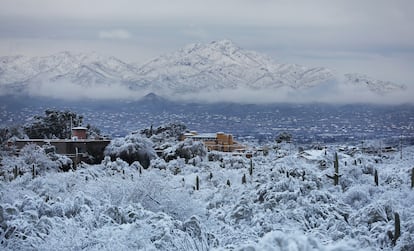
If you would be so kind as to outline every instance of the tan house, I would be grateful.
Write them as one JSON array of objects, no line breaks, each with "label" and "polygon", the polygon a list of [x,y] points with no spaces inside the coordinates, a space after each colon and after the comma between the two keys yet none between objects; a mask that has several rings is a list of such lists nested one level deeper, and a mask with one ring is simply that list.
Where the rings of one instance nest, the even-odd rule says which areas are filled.
[{"label": "tan house", "polygon": [[232,134],[226,134],[222,132],[212,133],[205,133],[199,134],[195,131],[191,131],[191,132],[183,134],[182,140],[188,138],[192,139],[196,141],[202,141],[205,145],[209,151],[215,150],[216,151],[229,152],[233,152],[237,151],[242,152],[245,150],[245,147],[234,140]]}]

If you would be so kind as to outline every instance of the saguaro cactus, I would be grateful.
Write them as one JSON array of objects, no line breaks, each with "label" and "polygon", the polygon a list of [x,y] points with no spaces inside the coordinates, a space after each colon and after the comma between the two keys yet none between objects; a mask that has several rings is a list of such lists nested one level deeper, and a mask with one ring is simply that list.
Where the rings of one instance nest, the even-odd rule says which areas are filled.
[{"label": "saguaro cactus", "polygon": [[394,222],[395,220],[394,228],[394,232],[393,234],[391,230],[388,231],[388,235],[391,240],[393,245],[395,246],[396,244],[397,239],[400,237],[400,218],[398,213],[395,213],[394,216],[395,216]]},{"label": "saguaro cactus", "polygon": [[412,168],[411,177],[411,188],[414,188],[414,168]]},{"label": "saguaro cactus", "polygon": [[250,159],[250,164],[249,173],[251,177],[253,174],[253,161],[254,160]]},{"label": "saguaro cactus", "polygon": [[394,242],[394,246],[397,240],[400,236],[400,217],[398,213],[395,213],[395,230],[393,244]]},{"label": "saguaro cactus", "polygon": [[246,182],[246,176],[244,173],[242,179],[242,184],[245,184]]},{"label": "saguaro cactus", "polygon": [[199,190],[199,182],[200,184],[199,178],[200,177],[196,176],[196,190]]},{"label": "saguaro cactus", "polygon": [[339,184],[339,177],[342,175],[339,175],[339,165],[338,156],[336,152],[335,151],[335,155],[334,164],[335,172],[333,176],[327,175],[325,175],[329,178],[334,180],[334,184],[335,186]]},{"label": "saguaro cactus", "polygon": [[374,177],[374,181],[377,187],[379,185],[378,172],[375,168]]},{"label": "saguaro cactus", "polygon": [[18,172],[18,168],[16,165],[14,169],[13,168],[14,179],[16,179],[18,175],[19,171]]}]

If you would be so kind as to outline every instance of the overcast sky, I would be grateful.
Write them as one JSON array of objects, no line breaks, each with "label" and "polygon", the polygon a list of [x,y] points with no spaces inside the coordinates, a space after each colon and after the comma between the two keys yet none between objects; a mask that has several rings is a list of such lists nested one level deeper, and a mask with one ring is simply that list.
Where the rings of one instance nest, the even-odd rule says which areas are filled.
[{"label": "overcast sky", "polygon": [[144,62],[163,53],[174,51],[190,43],[229,39],[245,49],[254,50],[268,54],[280,62],[304,64],[310,66],[325,66],[344,73],[353,72],[365,73],[376,78],[410,85],[414,84],[414,1],[410,0],[271,0],[154,0],[147,1],[106,0],[0,0],[0,55],[46,55],[65,50],[80,52],[96,51],[105,55],[112,55],[129,62]]}]

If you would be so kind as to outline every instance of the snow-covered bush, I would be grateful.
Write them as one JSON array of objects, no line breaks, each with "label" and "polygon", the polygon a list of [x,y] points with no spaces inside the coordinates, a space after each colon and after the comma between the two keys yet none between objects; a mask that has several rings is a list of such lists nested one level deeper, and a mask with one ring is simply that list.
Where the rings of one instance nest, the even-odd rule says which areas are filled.
[{"label": "snow-covered bush", "polygon": [[72,165],[72,160],[64,155],[57,154],[52,151],[46,153],[45,149],[35,144],[28,144],[21,149],[19,156],[9,156],[4,158],[2,162],[4,166],[4,171],[8,172],[9,178],[11,178],[12,173],[14,176],[19,175],[26,173],[33,173],[34,170],[34,175],[43,175],[48,172],[67,171]]},{"label": "snow-covered bush", "polygon": [[202,142],[198,141],[194,141],[191,139],[187,139],[175,145],[168,147],[167,148],[163,150],[162,157],[165,161],[169,162],[170,161],[178,158],[182,158],[186,160],[186,162],[192,163],[195,164],[199,162],[204,159],[205,159],[207,152],[207,150],[205,146]]},{"label": "snow-covered bush", "polygon": [[0,130],[0,149],[2,148],[6,141],[7,141],[13,138],[24,138],[24,136],[25,136],[22,128],[17,126],[13,126],[11,127],[1,127]]},{"label": "snow-covered bush", "polygon": [[258,243],[254,243],[237,248],[236,250],[241,251],[285,251],[289,250],[294,251],[345,251],[362,250],[360,249],[354,248],[344,244],[331,245],[327,246],[323,245],[318,240],[309,237],[301,233],[285,233],[278,231],[274,231],[268,233],[261,238]]},{"label": "snow-covered bush", "polygon": [[105,155],[110,156],[112,160],[119,158],[131,164],[135,161],[139,161],[144,168],[148,168],[150,164],[150,160],[157,157],[155,150],[153,148],[153,143],[149,140],[139,135],[135,134],[130,134],[123,138],[117,138],[112,140],[110,144],[106,147],[105,151]]},{"label": "snow-covered bush", "polygon": [[166,170],[167,168],[167,162],[166,164],[165,160],[161,159],[157,158],[159,159],[155,159],[151,161],[151,166],[152,168],[156,168],[162,170]]},{"label": "snow-covered bush", "polygon": [[198,141],[194,141],[191,139],[187,139],[178,144],[175,152],[178,157],[186,159],[187,161],[197,156],[203,158],[207,155],[207,150],[205,146],[202,142]]}]

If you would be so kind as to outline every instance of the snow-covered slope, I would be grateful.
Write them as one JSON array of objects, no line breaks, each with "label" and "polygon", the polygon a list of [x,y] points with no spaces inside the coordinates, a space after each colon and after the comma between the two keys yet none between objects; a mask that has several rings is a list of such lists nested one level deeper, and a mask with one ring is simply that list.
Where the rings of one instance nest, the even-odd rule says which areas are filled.
[{"label": "snow-covered slope", "polygon": [[[203,44],[192,44],[169,54],[160,56],[143,65],[129,64],[113,57],[105,57],[92,53],[87,54],[64,52],[49,56],[43,57],[5,56],[0,58],[0,94],[14,93],[18,92],[36,95],[65,97],[67,90],[82,87],[84,96],[99,98],[114,97],[125,97],[126,92],[130,98],[137,98],[151,92],[177,99],[185,97],[193,97],[207,100],[206,93],[210,96],[221,92],[222,97],[233,97],[230,101],[241,101],[240,93],[260,92],[259,97],[270,95],[272,101],[285,101],[293,98],[286,98],[286,94],[300,92],[305,97],[312,96],[302,92],[312,92],[329,96],[339,95],[330,93],[339,85],[347,87],[363,82],[362,87],[367,91],[378,94],[393,93],[403,90],[405,86],[369,78],[363,75],[353,74],[346,74],[344,82],[342,76],[332,70],[321,67],[308,67],[295,64],[285,64],[276,62],[267,56],[253,51],[244,50],[229,40],[224,40]],[[103,87],[110,95],[100,95]],[[299,101],[303,97],[294,97]]]},{"label": "snow-covered slope", "polygon": [[[298,154],[295,147],[283,144],[271,149],[268,156],[255,156],[252,162],[245,158],[223,154],[221,161],[202,161],[198,155],[186,164],[184,159],[171,160],[167,163],[161,159],[152,160],[150,169],[143,170],[138,162],[129,164],[119,159],[112,161],[108,157],[99,165],[80,165],[77,170],[66,172],[57,172],[56,161],[49,160],[44,154],[28,152],[19,156],[4,156],[1,162],[3,166],[0,181],[0,249],[5,250],[255,250],[296,250],[300,251],[321,250],[414,250],[414,213],[412,209],[414,194],[410,181],[414,150],[413,146],[405,147],[402,160],[398,152],[378,154],[369,154],[351,146],[329,146],[327,150],[310,149]],[[326,176],[334,174],[333,161],[334,152],[339,151],[339,185],[335,186],[333,181]],[[394,245],[387,232],[395,233],[396,212],[400,219],[400,235]],[[32,177],[32,161],[39,172],[36,177]],[[378,173],[378,187],[375,183],[375,169]],[[194,190],[198,178],[200,190]],[[253,171],[249,174],[250,163],[254,164]],[[12,173],[16,167],[21,174]]]},{"label": "snow-covered slope", "polygon": [[76,54],[68,52],[62,52],[57,54],[45,57],[35,57],[31,58],[22,56],[6,57],[0,57],[0,85],[12,85],[18,83],[24,83],[29,84],[38,81],[42,81],[57,82],[62,80],[81,85],[89,85],[97,83],[107,84],[113,82],[121,82],[135,74],[135,68],[113,57],[103,57],[95,53],[85,54]]}]

